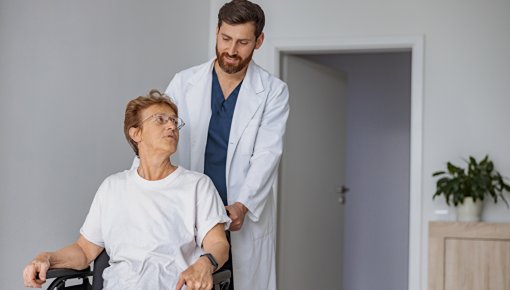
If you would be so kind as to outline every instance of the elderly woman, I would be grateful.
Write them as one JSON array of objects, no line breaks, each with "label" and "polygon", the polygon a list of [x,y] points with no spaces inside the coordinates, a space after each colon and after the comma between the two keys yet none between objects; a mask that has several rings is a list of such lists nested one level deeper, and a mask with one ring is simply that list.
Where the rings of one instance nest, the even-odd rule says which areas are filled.
[{"label": "elderly woman", "polygon": [[126,138],[140,160],[139,167],[112,175],[103,182],[97,192],[76,243],[54,252],[43,252],[26,266],[23,273],[25,286],[40,288],[45,281],[46,273],[49,268],[62,268],[85,269],[105,248],[110,257],[110,266],[103,273],[104,289],[181,289],[185,284],[188,289],[199,289],[208,290],[212,288],[212,273],[228,259],[228,244],[224,232],[230,221],[213,184],[207,176],[171,164],[170,156],[176,151],[179,138],[179,129],[185,124],[177,115],[177,107],[168,97],[153,89],[147,96],[136,98],[128,103],[125,114],[124,127]]}]

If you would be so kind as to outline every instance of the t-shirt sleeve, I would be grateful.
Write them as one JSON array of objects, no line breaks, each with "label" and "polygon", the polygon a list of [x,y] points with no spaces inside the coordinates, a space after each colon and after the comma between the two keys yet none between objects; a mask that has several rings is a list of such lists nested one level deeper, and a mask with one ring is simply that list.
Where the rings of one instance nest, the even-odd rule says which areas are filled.
[{"label": "t-shirt sleeve", "polygon": [[218,224],[223,223],[226,231],[228,229],[231,222],[230,218],[227,216],[225,208],[217,191],[209,177],[203,176],[198,183],[197,187],[196,224],[196,243],[201,246],[206,235],[212,228]]},{"label": "t-shirt sleeve", "polygon": [[102,192],[104,191],[105,183],[104,181],[98,190],[94,198],[88,214],[83,225],[80,230],[80,234],[85,237],[88,241],[93,243],[99,246],[104,248],[104,240],[102,232],[101,221]]}]

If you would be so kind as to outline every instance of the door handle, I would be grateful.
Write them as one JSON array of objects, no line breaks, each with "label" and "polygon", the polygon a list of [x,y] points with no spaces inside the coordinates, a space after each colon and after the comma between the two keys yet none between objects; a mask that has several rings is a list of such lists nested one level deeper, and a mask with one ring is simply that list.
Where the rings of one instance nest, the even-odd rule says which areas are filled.
[{"label": "door handle", "polygon": [[338,197],[338,202],[341,204],[345,204],[346,202],[346,194],[350,189],[344,185],[340,186],[342,187],[337,187],[336,191],[340,194],[339,199]]}]

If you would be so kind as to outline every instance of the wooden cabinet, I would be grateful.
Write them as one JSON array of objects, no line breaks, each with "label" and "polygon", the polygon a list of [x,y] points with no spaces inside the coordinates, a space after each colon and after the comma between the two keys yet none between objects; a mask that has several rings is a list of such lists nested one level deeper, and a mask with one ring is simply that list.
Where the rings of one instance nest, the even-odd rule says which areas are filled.
[{"label": "wooden cabinet", "polygon": [[510,290],[510,224],[451,222],[430,222],[429,227],[429,290]]}]

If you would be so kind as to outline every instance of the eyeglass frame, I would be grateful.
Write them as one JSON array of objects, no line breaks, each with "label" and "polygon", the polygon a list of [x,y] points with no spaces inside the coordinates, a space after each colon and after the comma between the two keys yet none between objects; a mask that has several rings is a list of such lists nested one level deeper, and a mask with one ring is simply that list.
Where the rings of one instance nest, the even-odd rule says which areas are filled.
[{"label": "eyeglass frame", "polygon": [[[178,122],[176,123],[175,121],[173,122],[178,131],[179,130],[186,124],[183,120],[183,119],[177,116],[172,116],[165,113],[156,113],[154,114],[149,116],[140,122],[140,126],[141,125],[148,120],[155,117],[160,116],[167,118],[165,119],[167,120],[163,123],[156,122],[158,123],[156,124],[163,125],[164,125],[168,123],[168,121],[172,120],[176,120]],[[179,124],[180,122],[180,126]]]}]

